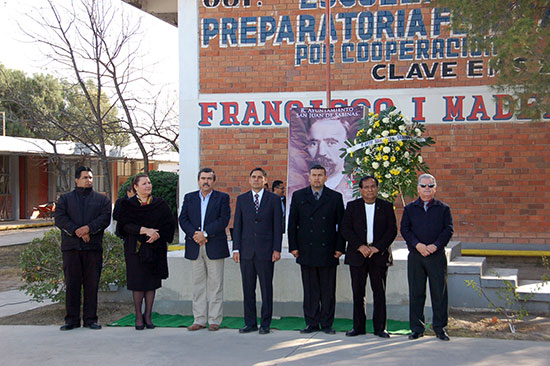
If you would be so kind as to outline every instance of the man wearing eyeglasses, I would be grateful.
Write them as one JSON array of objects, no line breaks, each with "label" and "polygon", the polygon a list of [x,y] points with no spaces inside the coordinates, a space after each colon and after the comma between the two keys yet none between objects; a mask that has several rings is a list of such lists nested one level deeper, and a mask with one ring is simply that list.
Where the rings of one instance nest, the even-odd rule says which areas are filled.
[{"label": "man wearing eyeglasses", "polygon": [[405,207],[401,223],[400,231],[407,244],[409,250],[408,263],[409,305],[409,314],[411,334],[408,339],[417,339],[423,336],[425,328],[424,308],[426,295],[426,279],[429,279],[433,313],[433,327],[436,337],[444,341],[450,340],[445,330],[448,319],[447,262],[444,249],[453,235],[453,225],[451,212],[449,206],[435,198],[437,184],[435,178],[429,174],[421,174],[418,180],[418,190],[419,198]]}]

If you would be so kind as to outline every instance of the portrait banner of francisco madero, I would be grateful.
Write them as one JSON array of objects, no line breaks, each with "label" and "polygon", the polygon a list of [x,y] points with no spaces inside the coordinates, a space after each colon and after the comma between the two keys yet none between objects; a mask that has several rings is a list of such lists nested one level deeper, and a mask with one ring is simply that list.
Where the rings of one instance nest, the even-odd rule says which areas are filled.
[{"label": "portrait banner of francisco madero", "polygon": [[288,160],[288,205],[293,192],[309,185],[308,176],[309,168],[318,163],[326,168],[327,176],[326,186],[342,193],[345,202],[351,201],[353,188],[350,178],[342,173],[344,169],[344,159],[339,157],[342,153],[341,149],[346,147],[345,140],[355,138],[358,128],[358,123],[364,116],[363,106],[324,109],[320,108],[291,108],[290,115]]}]

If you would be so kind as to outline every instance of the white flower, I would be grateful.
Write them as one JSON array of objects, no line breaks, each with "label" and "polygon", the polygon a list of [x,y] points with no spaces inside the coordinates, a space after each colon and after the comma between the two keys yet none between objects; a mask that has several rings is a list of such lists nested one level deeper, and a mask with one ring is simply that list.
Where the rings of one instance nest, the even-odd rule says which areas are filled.
[{"label": "white flower", "polygon": [[365,152],[367,155],[371,154],[371,152],[370,148],[367,148],[365,151]]},{"label": "white flower", "polygon": [[388,167],[390,164],[390,162],[388,161],[384,161],[383,164],[384,167]]},{"label": "white flower", "polygon": [[406,158],[409,158],[410,155],[408,151],[407,150],[404,154],[405,159]]},{"label": "white flower", "polygon": [[400,131],[404,131],[406,129],[405,125],[399,125],[399,129]]},{"label": "white flower", "polygon": [[418,127],[417,129],[416,127],[415,132],[417,136],[421,136],[422,133],[420,129]]},{"label": "white flower", "polygon": [[389,178],[388,179],[392,177],[393,176],[389,173],[388,172],[385,176],[385,178]]},{"label": "white flower", "polygon": [[391,116],[393,116],[398,114],[397,110],[396,111],[395,109],[388,114]]},{"label": "white flower", "polygon": [[377,162],[373,162],[372,164],[372,168],[374,169],[378,169],[379,167],[379,163]]},{"label": "white flower", "polygon": [[382,197],[387,198],[389,197],[389,194],[388,194],[384,192],[381,193]]},{"label": "white flower", "polygon": [[406,116],[405,117],[404,119],[406,124],[408,125],[412,124],[412,121],[410,117]]},{"label": "white flower", "polygon": [[367,132],[368,135],[369,133],[369,136],[372,132],[372,128],[369,128]]},{"label": "white flower", "polygon": [[389,152],[391,151],[390,147],[386,146],[384,146],[382,150],[385,154],[391,153]]},{"label": "white flower", "polygon": [[389,118],[386,117],[382,119],[382,122],[385,123],[389,123]]},{"label": "white flower", "polygon": [[423,161],[423,157],[420,155],[419,154],[417,158],[419,163],[422,163]]},{"label": "white flower", "polygon": [[389,135],[389,131],[385,130],[380,134],[384,137],[387,137]]},{"label": "white flower", "polygon": [[356,159],[356,163],[357,165],[361,165],[361,159],[357,158]]}]

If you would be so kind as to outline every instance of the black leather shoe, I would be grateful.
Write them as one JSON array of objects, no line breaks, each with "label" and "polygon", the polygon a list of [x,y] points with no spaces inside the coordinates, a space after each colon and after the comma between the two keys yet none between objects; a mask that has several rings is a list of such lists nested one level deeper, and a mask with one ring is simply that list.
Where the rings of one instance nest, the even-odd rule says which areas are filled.
[{"label": "black leather shoe", "polygon": [[84,325],[84,327],[95,330],[98,330],[102,328],[102,326],[95,322],[93,323],[89,323],[91,324]]},{"label": "black leather shoe", "polygon": [[330,327],[324,327],[326,328],[322,328],[321,331],[327,334],[330,334],[331,335],[336,333],[334,329]]},{"label": "black leather shoe", "polygon": [[417,339],[424,336],[425,335],[421,332],[417,332],[413,331],[408,337],[408,339],[413,340]]},{"label": "black leather shoe", "polygon": [[344,334],[349,337],[352,337],[360,335],[364,335],[367,333],[364,331],[358,331],[354,329],[353,329],[349,331]]},{"label": "black leather shoe", "polygon": [[256,331],[258,331],[258,327],[256,325],[252,325],[248,326],[248,325],[244,327],[239,329],[239,333],[248,333]]},{"label": "black leather shoe", "polygon": [[271,333],[270,332],[270,328],[268,327],[260,327],[259,330],[259,334],[263,335]]},{"label": "black leather shoe", "polygon": [[390,334],[387,331],[383,330],[384,331],[374,332],[374,335],[378,336],[382,338],[390,338]]},{"label": "black leather shoe", "polygon": [[66,331],[74,329],[79,327],[79,325],[65,324],[64,325],[60,327],[60,331]]},{"label": "black leather shoe", "polygon": [[146,323],[145,326],[147,329],[153,329],[157,327],[153,324],[154,323],[148,324]]},{"label": "black leather shoe", "polygon": [[320,331],[319,330],[319,326],[313,326],[309,325],[305,328],[300,330],[300,333],[303,334],[308,334],[316,332]]},{"label": "black leather shoe", "polygon": [[443,341],[450,341],[450,339],[446,332],[445,331],[441,331],[443,332],[436,333],[436,337]]},{"label": "black leather shoe", "polygon": [[145,329],[145,325],[144,324],[142,325],[135,325],[135,329],[138,330],[143,330]]}]

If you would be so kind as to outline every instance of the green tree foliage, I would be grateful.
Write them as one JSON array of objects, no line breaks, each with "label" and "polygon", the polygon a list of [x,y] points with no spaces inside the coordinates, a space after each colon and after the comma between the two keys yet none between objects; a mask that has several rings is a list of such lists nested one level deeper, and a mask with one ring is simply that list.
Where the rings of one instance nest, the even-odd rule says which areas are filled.
[{"label": "green tree foliage", "polygon": [[542,113],[550,112],[550,0],[437,0],[432,2],[433,6],[447,8],[452,14],[452,29],[467,31],[468,42],[473,48],[476,43],[481,49],[497,53],[490,61],[490,66],[497,72],[496,87],[501,90],[510,90],[517,98],[515,105],[516,109],[522,117],[527,117],[535,120],[540,119]]},{"label": "green tree foliage", "polygon": [[[153,187],[152,194],[153,196],[161,198],[167,202],[175,217],[177,217],[177,201],[178,179],[178,175],[172,172],[158,171],[149,171],[148,173]],[[130,176],[121,186],[118,191],[117,196],[119,198],[126,196],[126,187],[130,185],[134,176]]]},{"label": "green tree foliage", "polygon": [[[75,135],[85,136],[93,143],[99,143],[100,137],[94,125],[85,121],[93,121],[92,112],[80,88],[66,81],[47,74],[36,74],[28,77],[23,71],[9,69],[0,64],[0,109],[6,112],[6,135],[11,136],[30,137],[51,140],[65,140],[76,141],[70,136]],[[106,143],[117,146],[126,146],[129,141],[129,136],[122,128],[117,116],[117,109],[112,107],[106,95],[102,93],[100,102],[104,110],[108,110],[105,120]],[[95,101],[97,98],[97,89],[91,81],[87,81],[87,86],[94,96]]]},{"label": "green tree foliage", "polygon": [[[34,239],[20,255],[20,266],[24,283],[21,289],[35,300],[40,302],[48,299],[54,302],[65,302],[65,294],[64,276],[62,262],[62,253],[60,249],[61,241],[61,235],[60,230],[54,229],[45,233],[43,237]],[[120,286],[126,285],[126,274],[123,244],[121,239],[112,234],[105,232],[103,240],[103,267],[100,280],[100,290],[109,290],[109,284]]]}]

